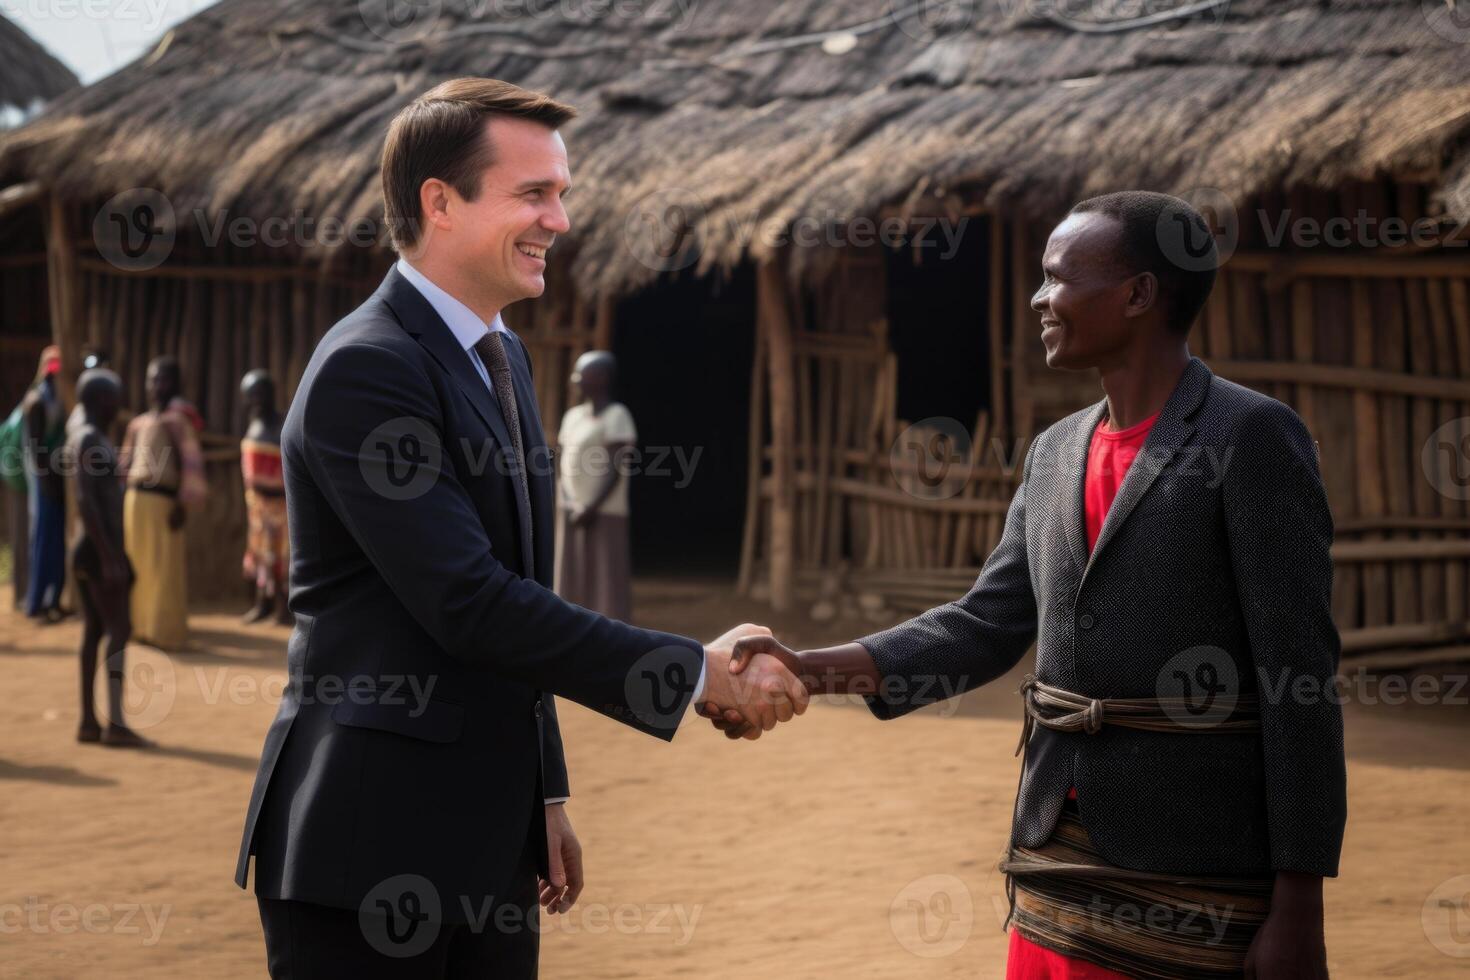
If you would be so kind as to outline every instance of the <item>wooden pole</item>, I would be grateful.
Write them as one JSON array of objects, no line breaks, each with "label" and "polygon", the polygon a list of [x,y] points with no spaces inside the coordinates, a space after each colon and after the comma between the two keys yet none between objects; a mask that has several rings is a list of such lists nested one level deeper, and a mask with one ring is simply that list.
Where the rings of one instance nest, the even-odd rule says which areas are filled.
[{"label": "wooden pole", "polygon": [[47,196],[45,230],[47,249],[47,273],[53,343],[61,348],[62,367],[57,387],[65,404],[70,405],[75,401],[75,381],[81,369],[81,350],[85,325],[79,309],[78,269],[67,218],[66,203],[56,193]]},{"label": "wooden pole", "polygon": [[748,425],[748,466],[745,515],[740,564],[737,582],[737,594],[749,596],[754,577],[757,538],[762,508],[761,482],[764,453],[764,425],[766,335],[757,323],[754,355],[752,363]]},{"label": "wooden pole", "polygon": [[773,454],[772,481],[773,486],[769,541],[770,597],[773,608],[778,611],[789,609],[794,600],[796,531],[795,518],[796,493],[794,458],[796,434],[796,388],[794,342],[784,269],[776,259],[762,263],[757,271],[757,312],[760,328],[765,335],[769,357],[770,403]]}]

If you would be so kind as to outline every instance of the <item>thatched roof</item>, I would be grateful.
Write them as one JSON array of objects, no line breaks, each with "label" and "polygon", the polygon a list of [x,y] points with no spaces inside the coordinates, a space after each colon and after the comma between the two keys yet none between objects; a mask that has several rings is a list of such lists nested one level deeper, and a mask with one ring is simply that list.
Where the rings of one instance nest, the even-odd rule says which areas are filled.
[{"label": "thatched roof", "polygon": [[[1042,213],[1091,192],[1130,186],[1179,191],[1212,186],[1241,201],[1262,189],[1399,175],[1435,178],[1449,213],[1470,218],[1470,32],[1436,11],[1437,0],[1234,0],[1230,3],[955,0],[941,5],[903,0],[725,0],[716,4],[691,0],[442,0],[431,25],[375,32],[362,14],[385,0],[225,0],[176,27],[153,52],[103,81],[58,100],[43,118],[0,143],[0,177],[43,179],[92,200],[135,186],[157,187],[182,210],[198,206],[263,217],[304,211],[348,219],[380,213],[377,159],[387,119],[410,98],[444,78],[467,74],[502,77],[573,102],[584,112],[566,131],[577,188],[571,204],[579,284],[590,292],[628,288],[656,275],[629,238],[650,200],[688,205],[705,266],[768,252],[759,222],[872,213],[921,189],[958,191],[998,208]],[[1118,22],[1174,7],[1200,10],[1137,27]],[[1104,31],[1053,12],[1070,11],[1115,28]],[[852,34],[827,43],[830,53],[814,34],[839,28]],[[545,12],[495,20],[496,9]]]},{"label": "thatched roof", "polygon": [[20,118],[61,93],[78,85],[78,80],[74,74],[14,23],[0,13],[0,127],[6,126],[8,117],[18,122]]}]

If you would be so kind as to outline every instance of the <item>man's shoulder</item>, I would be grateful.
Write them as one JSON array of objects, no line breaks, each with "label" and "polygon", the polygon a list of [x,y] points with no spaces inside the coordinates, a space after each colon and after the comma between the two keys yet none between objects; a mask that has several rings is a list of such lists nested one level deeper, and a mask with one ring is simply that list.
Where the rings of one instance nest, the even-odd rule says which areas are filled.
[{"label": "man's shoulder", "polygon": [[1300,426],[1304,423],[1290,405],[1260,391],[1214,375],[1199,416],[1223,431],[1231,433],[1244,432],[1263,424]]},{"label": "man's shoulder", "polygon": [[379,351],[385,357],[393,357],[415,364],[423,354],[422,346],[401,324],[388,304],[377,293],[337,322],[318,341],[301,380],[301,387],[308,389],[320,377],[324,365],[339,353],[354,350]]}]

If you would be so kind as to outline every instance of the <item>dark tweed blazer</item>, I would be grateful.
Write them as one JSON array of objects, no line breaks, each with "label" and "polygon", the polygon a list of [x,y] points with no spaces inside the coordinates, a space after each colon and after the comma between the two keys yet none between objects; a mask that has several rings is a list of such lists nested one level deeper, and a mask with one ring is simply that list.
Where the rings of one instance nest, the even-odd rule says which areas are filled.
[{"label": "dark tweed blazer", "polygon": [[1093,735],[1037,729],[1029,745],[1012,828],[1012,843],[1035,847],[1050,837],[1068,788],[1076,786],[1082,819],[1101,855],[1118,866],[1162,872],[1241,875],[1287,870],[1335,876],[1347,810],[1341,709],[1333,683],[1341,645],[1330,613],[1332,524],[1313,442],[1298,415],[1278,400],[1214,376],[1201,360],[1192,357],[1125,478],[1090,556],[1086,548],[1083,487],[1089,438],[1106,409],[1105,399],[1058,422],[1035,438],[998,545],[966,596],[863,639],[885,681],[869,707],[889,719],[936,700],[936,692],[966,691],[1007,673],[1036,640],[1038,679],[1091,697],[1187,697],[1182,717],[1204,728],[1231,715],[1235,697],[1257,695],[1261,704],[1261,734],[1153,733],[1108,726]]}]

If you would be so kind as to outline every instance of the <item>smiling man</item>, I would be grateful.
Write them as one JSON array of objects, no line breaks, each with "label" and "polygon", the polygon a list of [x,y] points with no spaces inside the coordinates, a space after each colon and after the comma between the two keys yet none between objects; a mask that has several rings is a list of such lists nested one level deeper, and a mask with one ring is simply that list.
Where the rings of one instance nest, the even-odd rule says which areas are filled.
[{"label": "smiling man", "polygon": [[535,977],[539,905],[554,913],[569,909],[583,886],[581,850],[564,809],[570,790],[552,693],[668,740],[696,694],[737,709],[763,731],[805,709],[806,691],[776,660],[766,660],[762,679],[746,683],[727,669],[734,639],[765,631],[742,625],[709,644],[618,622],[564,601],[553,592],[553,482],[527,351],[500,318],[506,305],[542,294],[548,253],[570,224],[561,200],[572,182],[560,127],[574,112],[547,96],[492,79],[464,78],[444,83],[407,105],[389,127],[381,165],[386,217],[399,258],[376,293],[324,335],[307,366],[282,429],[281,446],[291,554],[288,684],[263,750],[236,870],[243,888],[252,853],[270,971],[273,977]]},{"label": "smiling man", "polygon": [[[1105,398],[1049,427],[1030,446],[1000,540],[967,595],[882,632],[843,645],[793,654],[767,635],[741,640],[733,661],[738,672],[747,652],[774,654],[818,692],[865,694],[879,718],[897,717],[934,700],[933,691],[960,693],[1005,675],[1036,642],[1036,674],[1023,685],[1022,773],[1004,870],[1013,901],[1009,980],[1120,980],[1163,977],[1325,978],[1322,879],[1337,874],[1346,810],[1342,718],[1333,683],[1341,644],[1330,613],[1333,529],[1312,440],[1300,418],[1280,401],[1217,377],[1188,350],[1187,336],[1215,280],[1215,247],[1203,218],[1182,199],[1136,190],[1081,201],[1053,231],[1043,254],[1043,283],[1033,299],[1050,368],[1097,373]],[[728,735],[750,734],[738,716],[700,707]]]}]

